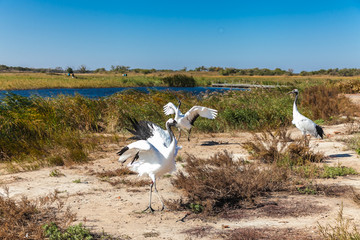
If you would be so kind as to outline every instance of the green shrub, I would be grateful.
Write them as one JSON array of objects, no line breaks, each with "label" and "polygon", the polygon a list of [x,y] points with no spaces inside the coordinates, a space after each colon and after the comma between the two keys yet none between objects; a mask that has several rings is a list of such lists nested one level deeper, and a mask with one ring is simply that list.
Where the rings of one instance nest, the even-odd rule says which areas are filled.
[{"label": "green shrub", "polygon": [[51,224],[45,224],[43,227],[45,234],[46,237],[50,240],[90,240],[94,239],[89,230],[84,227],[83,227],[81,223],[77,225],[68,227],[63,233],[58,226],[54,223],[49,223]]},{"label": "green shrub", "polygon": [[321,173],[320,177],[325,178],[335,178],[338,176],[355,175],[357,175],[358,174],[356,170],[350,167],[340,166],[340,165],[336,167],[328,166],[324,166],[324,168],[322,174]]},{"label": "green shrub", "polygon": [[182,74],[174,74],[176,75],[169,76],[162,79],[164,83],[168,85],[170,87],[192,87],[196,86],[196,82],[194,78],[191,76],[186,75]]}]

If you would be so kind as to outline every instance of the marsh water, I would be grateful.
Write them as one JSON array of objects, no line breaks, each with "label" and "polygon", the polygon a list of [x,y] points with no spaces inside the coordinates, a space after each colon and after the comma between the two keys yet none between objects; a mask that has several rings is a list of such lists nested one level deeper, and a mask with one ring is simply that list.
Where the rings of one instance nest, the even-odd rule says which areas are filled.
[{"label": "marsh water", "polygon": [[48,97],[56,97],[60,95],[68,95],[73,96],[77,94],[90,98],[96,98],[107,97],[116,93],[127,91],[139,91],[148,93],[151,91],[178,91],[189,92],[195,95],[204,94],[214,92],[223,92],[231,90],[244,90],[246,89],[236,88],[210,87],[115,87],[113,88],[63,88],[41,89],[15,90],[7,91],[0,91],[0,94],[3,96],[8,92],[22,96],[27,97],[33,96]]}]

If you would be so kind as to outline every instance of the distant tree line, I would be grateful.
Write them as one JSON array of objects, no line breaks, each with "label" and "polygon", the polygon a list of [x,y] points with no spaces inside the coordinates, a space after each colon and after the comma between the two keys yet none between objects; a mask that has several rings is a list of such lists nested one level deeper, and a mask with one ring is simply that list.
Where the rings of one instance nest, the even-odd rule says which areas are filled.
[{"label": "distant tree line", "polygon": [[134,73],[147,74],[159,72],[212,72],[217,73],[224,76],[233,75],[260,76],[296,75],[307,76],[320,75],[343,76],[360,76],[360,68],[345,68],[341,69],[337,68],[333,69],[322,69],[315,71],[303,71],[297,74],[293,72],[293,69],[283,70],[279,68],[276,68],[273,70],[265,68],[256,68],[246,69],[215,67],[213,66],[209,67],[201,66],[196,68],[192,70],[189,70],[185,67],[179,70],[161,69],[149,69],[135,68],[131,69],[129,66],[117,65],[112,65],[108,71],[104,68],[98,68],[95,70],[89,70],[85,65],[81,65],[78,69],[74,69],[70,67],[63,69],[62,67],[50,68],[41,68],[15,67],[3,65],[0,65],[0,72],[29,72],[52,73],[68,73],[70,68],[74,73],[129,73],[133,72]]},{"label": "distant tree line", "polygon": [[17,67],[8,66],[4,65],[0,65],[0,72],[36,72],[47,73],[45,72],[52,73],[61,73],[65,71],[60,67],[52,68],[32,68],[16,66]]},{"label": "distant tree line", "polygon": [[300,72],[299,76],[300,75],[305,76],[319,75],[323,75],[342,76],[356,76],[360,75],[360,69],[356,68],[348,68],[340,69],[336,68],[334,69],[330,69],[324,70],[326,69],[321,69],[317,71],[309,71],[311,72],[304,71]]}]

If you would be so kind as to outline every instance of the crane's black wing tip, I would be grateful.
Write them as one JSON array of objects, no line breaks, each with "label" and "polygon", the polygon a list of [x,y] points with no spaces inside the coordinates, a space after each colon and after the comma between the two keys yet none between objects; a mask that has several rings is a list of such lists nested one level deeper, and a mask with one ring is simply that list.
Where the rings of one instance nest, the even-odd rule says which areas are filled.
[{"label": "crane's black wing tip", "polygon": [[190,123],[193,127],[194,123],[200,115],[199,114],[195,114],[193,118],[190,120]]},{"label": "crane's black wing tip", "polygon": [[130,149],[128,148],[130,147],[126,146],[123,148],[118,152],[117,151],[117,155],[121,156],[123,154],[128,150]]}]

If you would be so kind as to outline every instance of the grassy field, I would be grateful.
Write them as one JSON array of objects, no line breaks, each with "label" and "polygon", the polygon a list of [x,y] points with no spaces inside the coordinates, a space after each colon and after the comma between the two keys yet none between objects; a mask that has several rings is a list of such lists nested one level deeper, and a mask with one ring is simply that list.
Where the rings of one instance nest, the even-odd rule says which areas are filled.
[{"label": "grassy field", "polygon": [[147,76],[136,76],[122,77],[121,74],[81,74],[76,74],[76,78],[69,77],[64,74],[28,73],[2,73],[0,76],[0,89],[3,90],[28,89],[51,88],[88,88],[111,87],[120,87],[143,86],[161,86],[162,82],[159,77]]},{"label": "grassy field", "polygon": [[[123,87],[146,86],[164,86],[162,79],[166,76],[173,75],[179,73],[157,73],[145,75],[132,73],[125,77],[120,74],[115,74],[111,73],[105,74],[76,74],[76,78],[69,77],[64,74],[30,73],[0,73],[0,90],[30,89],[49,88],[86,88],[109,87]],[[224,76],[213,73],[186,72],[185,74],[194,77],[198,86],[211,86],[212,83],[239,83],[262,84],[286,85],[291,87],[308,86],[320,84],[326,84],[339,82],[360,81],[360,77],[344,77],[322,76],[235,76]]]}]

